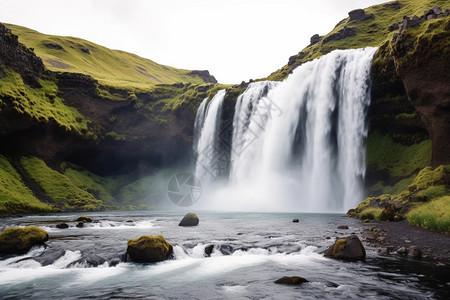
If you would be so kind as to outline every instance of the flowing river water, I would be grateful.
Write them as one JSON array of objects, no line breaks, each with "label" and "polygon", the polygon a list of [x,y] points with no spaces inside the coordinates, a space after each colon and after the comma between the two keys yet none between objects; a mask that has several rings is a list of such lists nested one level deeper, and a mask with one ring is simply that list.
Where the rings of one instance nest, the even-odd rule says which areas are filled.
[{"label": "flowing river water", "polygon": [[[199,225],[194,227],[181,227],[177,226],[185,212],[155,211],[140,212],[103,212],[88,214],[96,223],[87,223],[83,229],[75,227],[78,214],[60,214],[2,219],[2,227],[36,225],[48,230],[50,238],[46,245],[33,248],[25,255],[0,257],[0,299],[84,299],[88,298],[105,299],[117,298],[150,299],[359,299],[444,299],[449,296],[450,282],[448,268],[436,266],[436,262],[414,261],[394,255],[383,257],[378,255],[375,249],[367,248],[367,259],[361,262],[347,262],[325,258],[322,253],[337,238],[355,233],[361,237],[364,224],[357,220],[347,218],[340,214],[256,213],[196,212],[200,219]],[[126,251],[127,240],[141,236],[162,234],[174,247],[174,259],[152,264],[141,264],[123,261],[123,255]],[[310,282],[297,286],[277,285],[274,281],[284,276],[302,276]],[[214,249],[210,258],[204,255],[205,246],[214,244]],[[62,220],[71,226],[67,229],[56,229],[55,224]],[[337,229],[338,225],[349,225],[349,230]],[[300,223],[292,223],[293,218],[298,218]]]}]

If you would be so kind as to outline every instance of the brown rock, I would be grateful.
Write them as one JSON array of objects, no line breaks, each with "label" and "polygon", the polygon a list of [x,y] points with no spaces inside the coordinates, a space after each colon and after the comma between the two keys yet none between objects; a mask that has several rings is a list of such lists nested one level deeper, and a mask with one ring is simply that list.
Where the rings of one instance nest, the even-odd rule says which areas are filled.
[{"label": "brown rock", "polygon": [[417,246],[410,246],[408,249],[408,257],[414,258],[416,259],[420,259],[422,257],[422,253],[421,249]]},{"label": "brown rock", "polygon": [[329,247],[324,253],[324,256],[339,259],[353,261],[360,260],[364,260],[366,255],[365,249],[358,237],[356,235],[352,235],[345,238],[337,239],[334,244]]},{"label": "brown rock", "polygon": [[194,213],[187,213],[181,221],[180,220],[179,226],[196,226],[199,224],[199,220],[198,216]]}]

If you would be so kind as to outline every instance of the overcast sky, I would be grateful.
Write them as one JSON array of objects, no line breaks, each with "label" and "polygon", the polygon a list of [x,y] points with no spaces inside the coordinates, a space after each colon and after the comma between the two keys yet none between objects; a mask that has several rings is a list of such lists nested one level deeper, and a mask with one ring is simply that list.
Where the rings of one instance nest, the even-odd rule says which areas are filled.
[{"label": "overcast sky", "polygon": [[348,16],[348,11],[384,2],[386,0],[192,0],[79,0],[75,1],[61,0],[1,0],[0,22],[11,23],[28,27],[47,34],[80,37],[107,47],[131,52],[163,64],[186,69],[208,69],[221,83],[239,83],[244,80],[265,77],[287,63],[289,56],[294,55],[309,44],[309,38],[316,33],[323,35],[331,31],[340,20]]}]

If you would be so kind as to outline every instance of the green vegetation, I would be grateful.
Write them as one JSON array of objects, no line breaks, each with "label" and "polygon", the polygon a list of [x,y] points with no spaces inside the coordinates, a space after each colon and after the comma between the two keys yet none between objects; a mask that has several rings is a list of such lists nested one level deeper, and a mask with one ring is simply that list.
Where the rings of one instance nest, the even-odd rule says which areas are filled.
[{"label": "green vegetation", "polygon": [[380,220],[383,209],[379,208],[366,208],[359,213],[359,218],[362,220],[368,219],[371,220]]},{"label": "green vegetation", "polygon": [[82,135],[93,136],[88,130],[88,125],[89,121],[74,108],[64,104],[64,100],[57,96],[58,89],[54,78],[43,77],[40,81],[42,88],[32,88],[24,84],[20,75],[11,70],[5,69],[5,76],[0,79],[0,98],[5,106],[7,104],[21,114],[27,114],[37,121],[47,123],[52,119],[60,126],[64,128],[68,131],[72,131]]},{"label": "green vegetation", "polygon": [[19,36],[19,41],[30,48],[34,48],[35,53],[42,58],[45,65],[49,70],[62,72],[81,73],[90,75],[104,85],[127,89],[145,89],[152,85],[161,83],[170,84],[181,82],[186,83],[201,84],[205,82],[197,75],[194,76],[188,75],[189,70],[184,70],[158,64],[152,61],[127,52],[113,50],[79,38],[55,36],[43,34],[27,28],[10,24],[5,24],[15,34]]},{"label": "green vegetation", "polygon": [[384,172],[390,175],[393,179],[405,179],[416,173],[421,169],[430,164],[431,158],[431,141],[427,140],[409,146],[394,142],[392,138],[387,134],[384,135],[379,132],[374,132],[369,135],[367,142],[367,164],[368,168],[377,172]]},{"label": "green vegetation", "polygon": [[[429,9],[435,5],[440,5],[443,9],[448,8],[448,1],[444,0],[400,0],[398,8],[396,9],[395,1],[369,7],[365,9],[366,14],[374,14],[375,18],[363,21],[351,20],[347,18],[338,23],[332,31],[323,37],[321,41],[313,45],[308,46],[299,53],[294,62],[281,68],[266,78],[269,80],[281,80],[287,77],[293,68],[305,62],[315,59],[336,49],[349,49],[366,47],[368,46],[379,47],[392,39],[394,32],[389,32],[388,27],[393,24],[402,21],[404,16],[422,16],[425,10]],[[357,34],[343,39],[326,42],[323,40],[345,28],[355,28]],[[448,51],[448,45],[442,45]]]},{"label": "green vegetation", "polygon": [[[438,231],[449,231],[450,221],[450,199],[448,186],[450,175],[450,165],[442,165],[436,168],[424,167],[407,187],[406,182],[410,181],[410,178],[395,186],[391,189],[398,192],[395,194],[385,194],[375,197],[370,197],[361,202],[356,209],[349,210],[348,215],[352,217],[357,217],[361,219],[394,220],[400,220],[406,217],[411,224],[423,227],[427,229]],[[401,191],[399,191],[400,186],[406,187]]]},{"label": "green vegetation", "polygon": [[36,198],[28,187],[24,183],[21,177],[8,160],[4,156],[0,155],[0,215],[8,215],[12,213],[39,212],[50,212],[54,210],[49,204],[41,202]]},{"label": "green vegetation", "polygon": [[66,176],[48,167],[43,160],[33,157],[21,157],[20,162],[23,168],[27,173],[39,186],[54,203],[53,204],[63,210],[82,210],[89,211],[102,209],[103,205],[102,201],[97,199],[90,193],[78,187]]},{"label": "green vegetation", "polygon": [[442,196],[410,211],[406,216],[409,223],[416,226],[425,228],[429,230],[444,232],[450,232],[450,196]]}]

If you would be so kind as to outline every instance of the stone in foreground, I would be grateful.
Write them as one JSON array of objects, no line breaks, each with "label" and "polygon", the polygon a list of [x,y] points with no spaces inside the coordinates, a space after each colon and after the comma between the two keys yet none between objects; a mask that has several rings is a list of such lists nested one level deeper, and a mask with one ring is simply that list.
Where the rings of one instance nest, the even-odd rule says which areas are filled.
[{"label": "stone in foreground", "polygon": [[328,248],[324,253],[325,258],[326,257],[345,260],[352,261],[364,260],[366,255],[366,251],[359,238],[355,235],[353,235],[343,238],[337,239],[335,243]]},{"label": "stone in foreground", "polygon": [[194,213],[189,213],[187,214],[186,214],[179,224],[179,226],[196,226],[199,224],[199,220],[198,216]]},{"label": "stone in foreground", "polygon": [[295,285],[299,285],[306,282],[310,282],[308,280],[302,277],[296,276],[285,276],[275,281],[276,284],[280,284]]},{"label": "stone in foreground", "polygon": [[21,254],[25,253],[30,250],[33,246],[38,244],[42,244],[47,241],[49,237],[47,232],[39,227],[33,226],[29,226],[22,228],[6,228],[0,235],[0,254]]},{"label": "stone in foreground", "polygon": [[162,235],[154,236],[145,236],[145,235],[135,239],[128,240],[127,254],[128,254],[132,261],[137,262],[150,263],[162,261],[168,259],[171,255],[173,251],[172,245],[166,241]]}]

